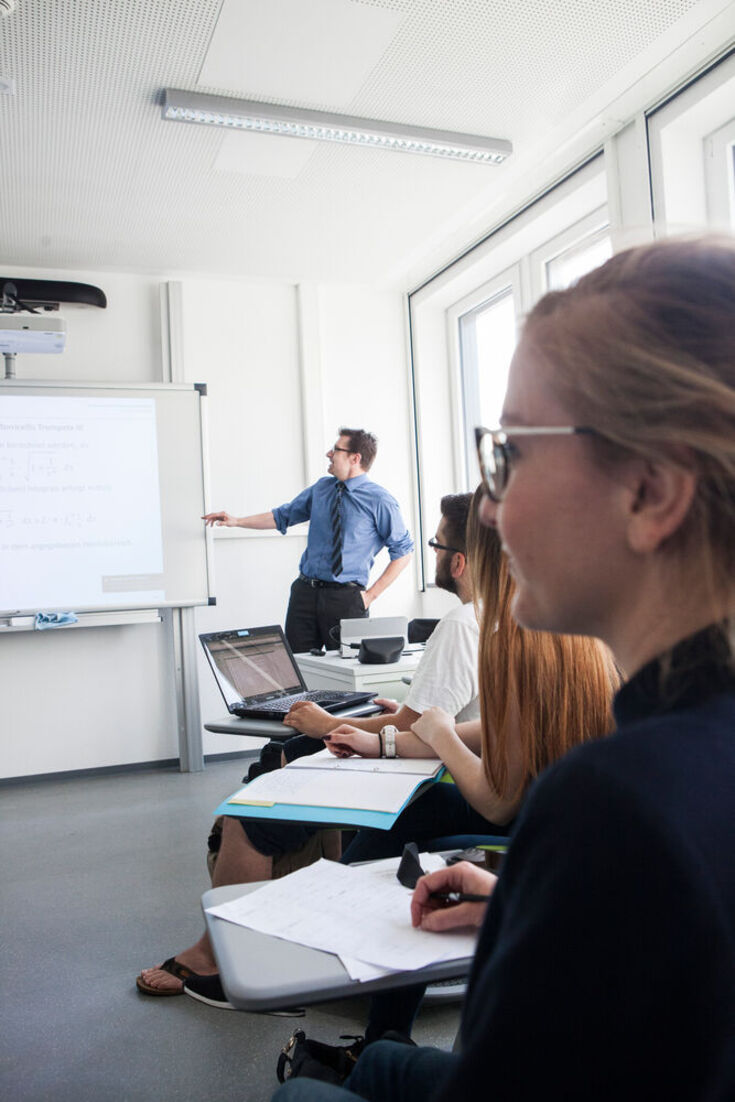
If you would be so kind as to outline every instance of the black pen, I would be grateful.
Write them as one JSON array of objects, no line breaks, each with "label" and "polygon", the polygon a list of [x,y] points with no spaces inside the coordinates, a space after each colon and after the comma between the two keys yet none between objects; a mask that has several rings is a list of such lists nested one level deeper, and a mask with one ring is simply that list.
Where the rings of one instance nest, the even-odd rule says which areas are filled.
[{"label": "black pen", "polygon": [[465,893],[457,891],[447,892],[438,892],[430,892],[430,898],[439,900],[447,904],[452,904],[466,902],[486,902],[490,899],[489,895],[470,893]]}]

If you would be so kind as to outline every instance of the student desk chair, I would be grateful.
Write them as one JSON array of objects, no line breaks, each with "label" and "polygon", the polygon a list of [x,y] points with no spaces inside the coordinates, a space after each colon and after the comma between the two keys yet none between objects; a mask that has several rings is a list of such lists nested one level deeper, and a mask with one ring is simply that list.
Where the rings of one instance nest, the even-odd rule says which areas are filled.
[{"label": "student desk chair", "polygon": [[202,898],[205,921],[219,967],[222,984],[230,1002],[240,1010],[263,1011],[286,1009],[295,1005],[305,1005],[411,985],[419,982],[434,983],[468,975],[472,958],[439,963],[423,969],[402,973],[395,973],[366,982],[352,980],[336,956],[241,927],[208,914],[205,908],[229,901],[257,888],[260,883],[218,887],[207,891]]}]

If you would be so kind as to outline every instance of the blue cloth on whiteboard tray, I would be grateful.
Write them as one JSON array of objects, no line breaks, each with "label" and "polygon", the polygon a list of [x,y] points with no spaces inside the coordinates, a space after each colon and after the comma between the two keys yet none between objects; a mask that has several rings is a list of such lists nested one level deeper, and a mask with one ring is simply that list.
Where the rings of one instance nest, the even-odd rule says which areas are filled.
[{"label": "blue cloth on whiteboard tray", "polygon": [[44,630],[67,625],[77,623],[78,619],[77,615],[71,612],[51,613],[46,613],[40,612],[36,614],[34,626],[34,630]]}]

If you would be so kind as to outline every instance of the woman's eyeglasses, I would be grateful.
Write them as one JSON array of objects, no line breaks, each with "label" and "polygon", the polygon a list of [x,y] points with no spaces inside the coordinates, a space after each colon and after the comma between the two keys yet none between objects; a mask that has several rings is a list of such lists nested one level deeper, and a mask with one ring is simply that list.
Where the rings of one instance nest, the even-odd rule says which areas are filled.
[{"label": "woman's eyeglasses", "polygon": [[515,450],[512,441],[512,437],[595,435],[597,430],[586,426],[560,426],[534,427],[522,426],[493,430],[482,427],[475,427],[475,437],[481,476],[484,488],[489,497],[497,503],[501,501],[508,484],[512,462]]},{"label": "woman's eyeglasses", "polygon": [[464,554],[465,552],[457,548],[442,544],[434,537],[432,537],[427,541],[429,547],[436,551],[441,550],[446,550],[451,552]]}]

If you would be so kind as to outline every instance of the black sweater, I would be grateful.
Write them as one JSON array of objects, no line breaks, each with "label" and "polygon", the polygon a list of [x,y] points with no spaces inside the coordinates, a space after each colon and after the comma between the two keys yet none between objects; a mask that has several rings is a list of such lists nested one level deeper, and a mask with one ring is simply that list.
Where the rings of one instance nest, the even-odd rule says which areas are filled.
[{"label": "black sweater", "polygon": [[497,1102],[630,1102],[636,1100],[731,1102],[735,1099],[735,681],[721,633],[713,628],[677,646],[669,663],[652,662],[621,690],[615,701],[616,734],[575,749],[540,778],[527,799],[481,933],[463,1016],[462,1053],[448,1087],[437,1096],[443,1102],[484,1098]]}]

